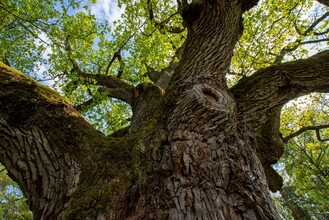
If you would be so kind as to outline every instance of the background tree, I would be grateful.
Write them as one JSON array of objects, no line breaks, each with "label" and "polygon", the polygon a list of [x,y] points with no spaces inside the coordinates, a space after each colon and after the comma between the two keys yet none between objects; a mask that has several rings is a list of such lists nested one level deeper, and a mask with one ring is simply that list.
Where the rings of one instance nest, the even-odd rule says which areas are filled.
[{"label": "background tree", "polygon": [[285,185],[280,192],[282,194],[285,201],[281,202],[291,207],[293,211],[295,219],[328,219],[328,205],[327,201],[328,193],[328,134],[328,103],[326,95],[313,94],[313,95],[296,101],[285,108],[285,113],[282,118],[282,129],[284,137],[283,139],[286,143],[286,151],[280,161],[281,166],[284,167],[282,174],[285,176]]},{"label": "background tree", "polygon": [[[314,91],[328,92],[328,53],[322,44],[320,53],[310,57],[304,46],[328,42],[328,2],[300,1],[230,1],[148,1],[119,1],[119,6],[125,9],[120,23],[100,23],[82,2],[67,1],[35,2],[1,2],[2,17],[1,48],[3,61],[31,75],[39,64],[47,65],[47,74],[58,82],[56,86],[73,104],[52,91],[36,83],[4,65],[1,66],[0,85],[0,131],[1,161],[29,199],[28,203],[36,218],[127,218],[165,218],[178,219],[182,218],[225,219],[249,218],[274,219],[278,218],[267,189],[275,191],[282,187],[282,179],[272,167],[283,153],[283,145],[279,130],[282,106],[291,100]],[[81,111],[95,126],[106,134],[114,133],[106,137],[88,124],[76,110]],[[229,81],[229,89],[226,78],[229,74]],[[48,50],[48,56],[41,55]]]},{"label": "background tree", "polygon": [[0,195],[0,203],[1,207],[0,211],[0,215],[2,219],[32,219],[32,214],[29,210],[24,198],[20,190],[14,182],[6,175],[6,171],[4,167],[0,165],[0,188],[1,186]]}]

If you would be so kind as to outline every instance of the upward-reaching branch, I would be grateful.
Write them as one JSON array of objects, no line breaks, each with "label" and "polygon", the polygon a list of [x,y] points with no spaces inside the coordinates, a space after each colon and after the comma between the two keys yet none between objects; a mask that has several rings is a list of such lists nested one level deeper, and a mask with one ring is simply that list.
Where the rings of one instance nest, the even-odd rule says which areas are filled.
[{"label": "upward-reaching branch", "polygon": [[121,55],[121,51],[119,50],[120,51],[116,51],[113,56],[106,69],[106,75],[109,75],[109,71],[111,66],[115,60],[115,59],[119,59],[118,60],[120,64],[120,67],[118,71],[117,78],[121,78],[123,73],[124,67],[125,66]]},{"label": "upward-reaching branch", "polygon": [[103,86],[111,90],[112,90],[112,92],[108,93],[109,97],[116,98],[121,100],[131,105],[132,99],[132,93],[131,93],[134,87],[125,82],[120,79],[122,75],[124,66],[122,58],[120,54],[120,51],[116,52],[110,62],[107,68],[106,73],[108,72],[110,67],[116,58],[117,59],[118,59],[120,63],[120,68],[117,77],[115,77],[108,75],[92,74],[84,72],[79,66],[75,59],[72,58],[72,48],[70,43],[69,36],[68,37],[67,35],[65,48],[68,53],[68,55],[69,59],[73,66],[73,68],[70,72],[75,72],[80,76],[86,79],[93,79],[96,81],[96,85]]},{"label": "upward-reaching branch", "polygon": [[[108,207],[108,198],[115,198],[116,190],[109,196],[105,196],[106,200],[102,197],[103,193],[111,187],[116,188],[116,184],[121,187],[126,183],[129,170],[129,165],[131,161],[129,145],[125,144],[126,140],[107,137],[94,128],[73,108],[71,104],[55,92],[18,72],[0,63],[0,161],[7,169],[11,178],[19,184],[28,200],[29,205],[34,214],[35,219],[81,219],[85,210],[95,206],[100,207],[104,210]],[[86,194],[86,189],[90,190],[90,194]]]},{"label": "upward-reaching branch", "polygon": [[171,78],[174,72],[178,65],[178,62],[175,61],[175,58],[181,59],[182,51],[184,50],[185,44],[184,42],[182,46],[177,49],[174,57],[172,57],[172,60],[167,67],[159,71],[157,71],[154,69],[146,65],[147,71],[145,74],[149,77],[150,80],[161,88],[165,90],[169,84]]}]

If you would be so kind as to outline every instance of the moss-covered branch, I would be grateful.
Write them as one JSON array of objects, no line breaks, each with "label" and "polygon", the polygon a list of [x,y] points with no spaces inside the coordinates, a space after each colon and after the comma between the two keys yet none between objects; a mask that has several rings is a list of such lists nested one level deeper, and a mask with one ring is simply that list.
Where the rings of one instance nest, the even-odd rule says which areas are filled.
[{"label": "moss-covered branch", "polygon": [[119,99],[131,105],[132,97],[132,91],[134,87],[125,82],[118,78],[112,76],[104,75],[93,74],[85,73],[81,71],[82,72],[78,72],[79,76],[80,76],[87,79],[92,79],[96,81],[96,85],[103,86],[110,89],[115,89],[116,92],[109,93],[108,95],[111,97]]},{"label": "moss-covered branch", "polygon": [[[74,198],[74,191],[80,191],[86,184],[96,185],[90,177],[99,175],[104,176],[109,180],[115,176],[119,166],[125,169],[125,160],[129,160],[129,152],[123,140],[118,140],[106,137],[95,129],[73,108],[71,104],[57,93],[15,70],[5,65],[0,62],[0,161],[7,168],[10,175],[20,186],[28,199],[30,208],[34,212],[36,219],[48,219],[54,216],[61,216],[65,214],[64,206],[70,198]],[[103,157],[110,158],[108,162],[99,167],[99,161],[106,161]],[[88,197],[88,202],[93,203],[93,199]],[[74,205],[82,206],[78,203]]]}]

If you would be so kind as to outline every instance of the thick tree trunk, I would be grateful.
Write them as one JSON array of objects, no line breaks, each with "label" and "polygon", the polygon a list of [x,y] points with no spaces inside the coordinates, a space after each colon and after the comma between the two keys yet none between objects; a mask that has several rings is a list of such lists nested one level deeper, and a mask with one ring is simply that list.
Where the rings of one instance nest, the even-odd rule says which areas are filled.
[{"label": "thick tree trunk", "polygon": [[[168,173],[168,177],[156,183],[161,185],[159,195],[159,206],[169,211],[169,219],[278,219],[268,192],[265,175],[261,164],[252,148],[256,143],[251,131],[242,123],[238,121],[236,104],[225,83],[225,76],[228,70],[235,43],[242,32],[241,17],[241,9],[235,1],[216,3],[210,1],[200,5],[193,5],[193,12],[200,15],[193,21],[189,21],[188,34],[184,53],[165,96],[166,104],[165,110],[169,113],[166,119],[167,136],[167,145],[161,146],[168,151],[169,156],[166,161],[161,161],[160,167],[167,168],[159,171]],[[167,197],[160,197],[167,194]]]},{"label": "thick tree trunk", "polygon": [[[242,81],[230,91],[225,84],[225,75],[228,71],[235,44],[242,32],[241,14],[258,2],[237,0],[227,1],[195,1],[184,8],[183,17],[188,28],[188,36],[182,57],[175,70],[166,91],[157,86],[145,83],[135,87],[106,76],[88,75],[77,69],[78,74],[93,78],[99,83],[112,89],[122,86],[122,90],[116,90],[115,96],[131,104],[133,109],[132,123],[129,128],[107,137],[98,132],[66,101],[56,93],[40,85],[5,65],[0,65],[0,160],[7,168],[12,178],[18,182],[28,200],[29,205],[36,219],[223,219],[279,219],[269,194],[268,182],[273,190],[280,188],[281,180],[270,166],[282,155],[282,143],[278,131],[281,106],[290,99],[311,91],[326,91],[329,87],[327,79],[329,75],[327,52],[304,62],[315,66],[323,79],[315,82],[311,76],[316,73],[282,65],[264,70],[263,75],[271,74],[275,79],[263,78],[259,74]],[[280,69],[295,71],[288,79],[281,74]],[[301,66],[303,62],[296,65],[292,63],[291,67]],[[286,96],[282,98],[282,88]],[[273,94],[270,99],[266,94]]]}]

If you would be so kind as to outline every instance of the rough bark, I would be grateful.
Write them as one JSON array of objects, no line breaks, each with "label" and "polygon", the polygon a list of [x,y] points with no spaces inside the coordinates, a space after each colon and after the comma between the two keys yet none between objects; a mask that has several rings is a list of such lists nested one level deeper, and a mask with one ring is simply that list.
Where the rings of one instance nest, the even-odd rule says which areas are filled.
[{"label": "rough bark", "polygon": [[252,7],[258,1],[221,1],[205,0],[192,2],[181,10],[188,30],[187,38],[180,62],[170,69],[169,79],[162,88],[146,83],[133,87],[117,79],[83,73],[76,66],[76,71],[82,76],[95,79],[99,85],[112,89],[123,89],[116,95],[132,105],[134,115],[130,127],[107,137],[94,130],[72,106],[57,94],[4,65],[0,66],[0,160],[7,168],[13,179],[18,182],[28,199],[36,219],[247,219],[279,219],[269,194],[269,186],[273,191],[280,187],[281,180],[270,166],[282,155],[282,141],[279,135],[279,118],[282,105],[289,100],[312,91],[327,91],[328,64],[327,51],[307,60],[278,65],[260,71],[254,75],[241,81],[232,89],[227,88],[225,80],[235,44],[242,32],[241,13]]},{"label": "rough bark", "polygon": [[[35,219],[60,219],[67,215],[64,209],[74,210],[82,204],[70,204],[76,190],[95,183],[89,176],[97,177],[106,172],[102,169],[108,166],[99,166],[102,155],[120,160],[122,151],[110,150],[116,148],[113,141],[94,129],[68,102],[57,93],[14,70],[1,64],[0,69],[0,150],[0,159],[10,175],[19,185],[27,198],[29,207],[33,211]],[[108,179],[112,177],[111,171],[106,171]],[[120,172],[121,168],[117,168],[114,172]],[[86,197],[87,204],[91,198]],[[119,166],[124,168],[124,163]],[[114,167],[120,165],[109,165]],[[90,187],[90,194],[93,188]],[[111,143],[111,147],[106,147]]]},{"label": "rough bark", "polygon": [[244,78],[236,85],[231,90],[237,103],[239,111],[239,119],[251,126],[256,131],[258,141],[257,154],[263,165],[271,191],[277,191],[282,185],[282,179],[271,166],[280,158],[284,151],[283,142],[279,132],[279,125],[281,108],[284,104],[293,99],[312,92],[329,92],[329,51],[324,51],[313,56],[305,60],[300,60],[273,66],[260,70],[251,76]]},{"label": "rough bark", "polygon": [[268,117],[274,109],[286,103],[291,100],[312,92],[329,92],[329,51],[323,51],[307,59],[275,65],[258,71],[251,76],[243,78],[238,84],[231,89],[239,108],[240,117],[242,117],[256,129],[260,128],[266,122]]}]

